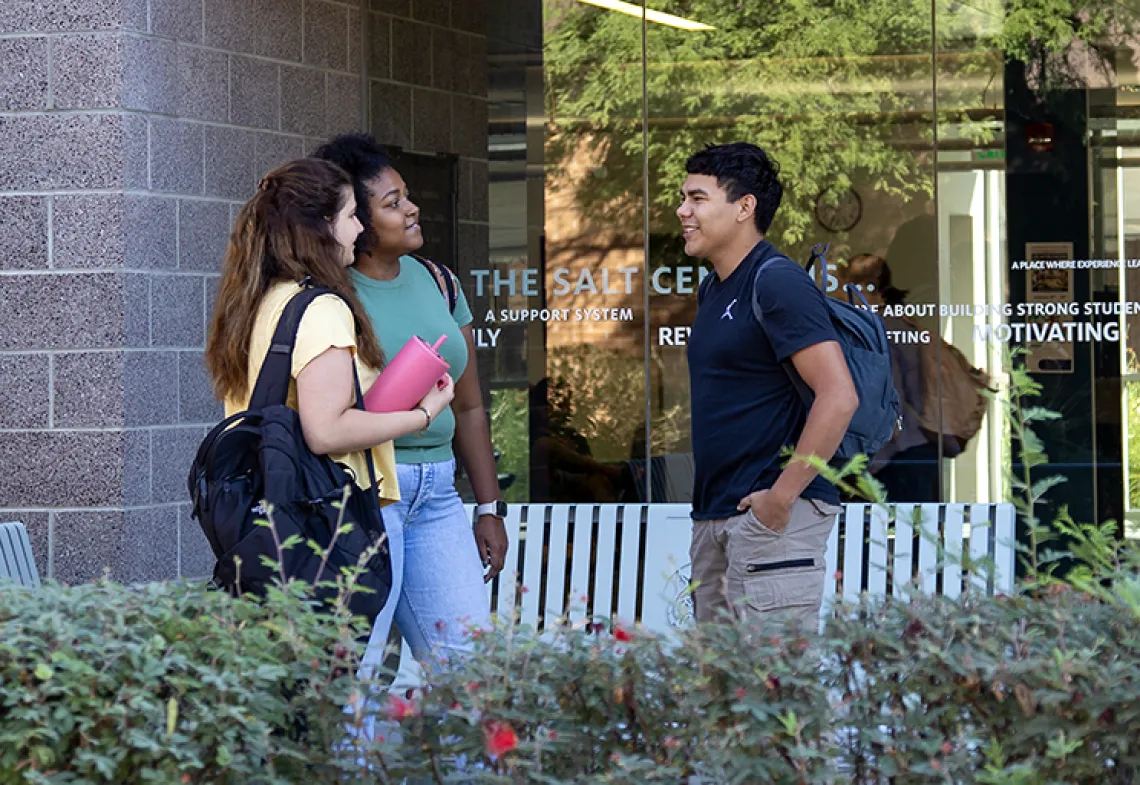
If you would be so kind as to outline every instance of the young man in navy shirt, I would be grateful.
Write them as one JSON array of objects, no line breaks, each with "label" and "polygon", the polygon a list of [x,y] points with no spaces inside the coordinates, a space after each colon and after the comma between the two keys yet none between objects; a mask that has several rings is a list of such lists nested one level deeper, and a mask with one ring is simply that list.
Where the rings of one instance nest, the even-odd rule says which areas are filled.
[{"label": "young man in navy shirt", "polygon": [[[708,260],[712,265],[688,343],[695,470],[691,555],[697,621],[712,621],[729,611],[755,624],[775,614],[787,614],[809,629],[817,625],[824,582],[826,544],[840,507],[837,491],[806,461],[786,458],[784,449],[829,460],[837,450],[857,405],[857,395],[822,293],[804,268],[785,258],[765,238],[783,197],[777,167],[762,149],[745,142],[710,147],[690,157],[678,211],[687,255]],[[809,408],[797,394],[784,363],[789,360],[815,397]],[[754,297],[763,319],[762,325],[753,312]]]}]

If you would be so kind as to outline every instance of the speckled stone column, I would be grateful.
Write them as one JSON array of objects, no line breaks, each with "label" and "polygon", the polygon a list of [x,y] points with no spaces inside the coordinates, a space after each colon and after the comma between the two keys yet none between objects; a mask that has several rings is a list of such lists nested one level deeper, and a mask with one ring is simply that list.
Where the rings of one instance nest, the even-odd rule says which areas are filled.
[{"label": "speckled stone column", "polygon": [[202,364],[206,326],[232,216],[265,171],[312,148],[328,134],[362,127],[361,16],[357,0],[6,0],[0,3],[0,520],[22,520],[28,527],[41,576],[71,583],[93,580],[105,572],[124,582],[204,576],[212,569],[212,556],[188,510],[185,479],[193,452],[206,430],[221,417]]}]

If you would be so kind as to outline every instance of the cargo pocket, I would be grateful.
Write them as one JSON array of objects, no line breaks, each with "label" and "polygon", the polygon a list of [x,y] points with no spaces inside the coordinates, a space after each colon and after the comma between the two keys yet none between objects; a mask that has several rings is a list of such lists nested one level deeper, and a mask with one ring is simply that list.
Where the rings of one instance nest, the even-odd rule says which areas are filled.
[{"label": "cargo pocket", "polygon": [[744,567],[744,586],[747,611],[760,614],[787,614],[807,619],[818,613],[822,598],[824,566],[811,557],[748,561]]}]

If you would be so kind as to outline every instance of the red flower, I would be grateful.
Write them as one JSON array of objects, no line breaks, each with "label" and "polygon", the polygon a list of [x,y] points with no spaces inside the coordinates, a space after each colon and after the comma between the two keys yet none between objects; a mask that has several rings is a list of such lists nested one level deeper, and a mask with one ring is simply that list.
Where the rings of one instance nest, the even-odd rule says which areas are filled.
[{"label": "red flower", "polygon": [[948,742],[944,742],[941,746],[941,750],[943,754],[948,755],[953,752],[953,746]]},{"label": "red flower", "polygon": [[620,642],[630,642],[633,637],[631,633],[622,626],[619,625],[614,627],[613,635],[615,639]]},{"label": "red flower", "polygon": [[396,695],[389,695],[387,709],[387,713],[390,718],[398,722],[417,714],[417,709],[414,702]]},{"label": "red flower", "polygon": [[517,734],[509,724],[504,723],[492,722],[485,729],[486,752],[491,756],[498,757],[514,750],[518,747],[519,740]]},{"label": "red flower", "polygon": [[746,690],[742,687],[738,687],[735,692],[736,700],[742,700],[746,695]]},{"label": "red flower", "polygon": [[765,681],[765,686],[770,690],[778,690],[780,686],[780,682],[778,678],[773,676],[769,676]]}]

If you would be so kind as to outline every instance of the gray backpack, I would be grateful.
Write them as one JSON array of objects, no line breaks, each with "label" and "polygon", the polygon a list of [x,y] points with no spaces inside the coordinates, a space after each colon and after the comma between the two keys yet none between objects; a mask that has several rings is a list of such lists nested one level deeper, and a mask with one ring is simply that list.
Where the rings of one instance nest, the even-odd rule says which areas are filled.
[{"label": "gray backpack", "polygon": [[[860,402],[834,457],[844,461],[862,453],[870,459],[890,440],[901,425],[899,396],[894,386],[890,347],[882,318],[871,310],[869,304],[855,285],[846,284],[848,302],[831,297],[824,297]],[[810,409],[815,395],[789,361],[782,363],[795,389],[806,407]],[[757,268],[753,282],[752,312],[760,325],[764,325],[756,290],[759,274],[768,264],[787,257],[774,255]],[[804,270],[807,275],[817,260],[825,272],[827,245],[816,245]],[[699,289],[699,297],[704,294],[705,285]]]}]

